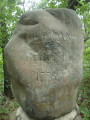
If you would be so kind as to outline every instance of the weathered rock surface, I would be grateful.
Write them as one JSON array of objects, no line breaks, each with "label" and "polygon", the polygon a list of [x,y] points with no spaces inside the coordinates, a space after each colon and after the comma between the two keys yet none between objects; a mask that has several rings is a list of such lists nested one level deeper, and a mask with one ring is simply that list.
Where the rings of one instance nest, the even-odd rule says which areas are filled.
[{"label": "weathered rock surface", "polygon": [[[19,108],[14,111],[11,113],[10,114],[8,120],[35,120],[30,118],[29,118],[22,109],[20,106]],[[78,115],[76,110],[74,109],[69,113],[56,119],[53,120],[81,120],[81,119],[80,115]],[[36,118],[36,120],[37,120],[37,119]],[[46,120],[47,120],[47,119],[46,118]]]},{"label": "weathered rock surface", "polygon": [[77,96],[78,88],[80,83],[82,79],[82,65],[83,43],[83,36],[79,19],[74,11],[67,9],[47,9],[45,10],[29,11],[24,13],[21,17],[10,40],[5,48],[5,63],[8,70],[8,73],[12,82],[14,93],[19,103],[28,116],[29,118],[50,120],[55,119],[61,116],[69,113],[75,108]]}]

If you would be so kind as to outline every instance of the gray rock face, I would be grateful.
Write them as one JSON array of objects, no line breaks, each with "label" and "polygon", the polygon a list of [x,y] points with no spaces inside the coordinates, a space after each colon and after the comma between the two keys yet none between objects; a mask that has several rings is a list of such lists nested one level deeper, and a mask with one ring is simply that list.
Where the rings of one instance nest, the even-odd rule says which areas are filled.
[{"label": "gray rock face", "polygon": [[82,79],[82,65],[83,43],[83,36],[79,19],[74,11],[67,9],[47,9],[45,10],[29,11],[24,13],[21,17],[16,27],[12,36],[5,49],[5,63],[8,70],[8,73],[12,82],[14,93],[17,99],[17,100],[23,109],[29,117],[29,118],[51,120],[57,118],[70,112],[75,108],[77,96],[78,88],[80,83]]},{"label": "gray rock face", "polygon": [[[19,108],[18,108],[14,111],[11,113],[10,114],[8,119],[6,120],[35,120],[33,119],[29,118],[22,109],[20,106]],[[78,115],[76,110],[74,108],[71,112],[65,115],[55,119],[53,120],[81,120],[81,119],[80,115]],[[38,119],[34,119],[36,120]]]}]

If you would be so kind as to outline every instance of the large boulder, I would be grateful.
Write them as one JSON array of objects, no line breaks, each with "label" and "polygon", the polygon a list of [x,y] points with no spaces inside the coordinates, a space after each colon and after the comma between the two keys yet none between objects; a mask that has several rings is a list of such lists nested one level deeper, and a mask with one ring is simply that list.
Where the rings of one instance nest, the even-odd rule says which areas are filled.
[{"label": "large boulder", "polygon": [[61,116],[69,113],[75,108],[77,96],[78,88],[80,83],[82,79],[83,69],[82,65],[83,45],[83,36],[80,21],[78,17],[74,11],[73,10],[65,9],[44,9],[46,10],[41,10],[31,11],[25,12],[21,17],[18,23],[10,40],[5,48],[4,54],[5,58],[5,63],[8,70],[8,73],[12,82],[14,93],[18,102],[25,112],[29,117],[29,118],[51,120],[57,118]]}]

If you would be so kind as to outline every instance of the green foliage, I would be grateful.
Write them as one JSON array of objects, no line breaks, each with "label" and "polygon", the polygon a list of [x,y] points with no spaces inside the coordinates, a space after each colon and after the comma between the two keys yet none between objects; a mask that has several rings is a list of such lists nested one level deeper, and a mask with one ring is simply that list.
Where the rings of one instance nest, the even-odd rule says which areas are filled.
[{"label": "green foliage", "polygon": [[5,46],[10,38],[12,33],[10,32],[15,28],[15,24],[16,24],[19,18],[20,15],[21,17],[22,11],[17,5],[17,2],[21,0],[0,0],[0,120],[5,120],[7,117],[8,113],[12,110],[14,110],[17,106],[16,101],[14,100],[9,100],[5,97],[3,93],[4,93],[4,82],[3,67],[3,50]]},{"label": "green foliage", "polygon": [[85,44],[85,48],[83,56],[83,68],[84,72],[83,70],[84,73],[83,80],[80,87],[78,97],[78,103],[80,108],[81,114],[83,118],[82,120],[89,120],[90,116],[90,38]]},{"label": "green foliage", "polygon": [[4,48],[10,38],[11,34],[11,30],[12,32],[15,27],[16,22],[18,21],[19,17],[22,13],[22,10],[16,5],[17,1],[17,0],[16,1],[14,0],[12,2],[9,0],[1,0],[0,3],[0,47],[3,48]]},{"label": "green foliage", "polygon": [[[2,96],[2,101],[0,101],[0,120],[6,120],[7,119],[10,112],[15,110],[19,105],[16,101],[15,99],[11,100],[8,99],[4,96]],[[0,96],[0,98],[1,98],[1,97]]]},{"label": "green foliage", "polygon": [[63,8],[67,6],[67,4],[68,0],[42,0],[40,4],[39,3],[39,8]]},{"label": "green foliage", "polygon": [[85,108],[83,108],[81,109],[81,113],[85,114],[84,115],[84,118],[81,120],[89,120],[90,116],[90,112],[87,108],[86,106]]},{"label": "green foliage", "polygon": [[2,54],[2,50],[0,47],[0,120],[6,120],[10,111],[12,111],[19,106],[15,99],[11,100],[9,100],[6,96],[5,97],[3,93],[4,89],[4,82],[3,69],[3,61]]},{"label": "green foliage", "polygon": [[[3,94],[3,79],[4,81],[3,76],[3,64],[2,53],[2,49],[0,49],[0,96],[2,92]],[[1,102],[2,97],[0,100]]]}]

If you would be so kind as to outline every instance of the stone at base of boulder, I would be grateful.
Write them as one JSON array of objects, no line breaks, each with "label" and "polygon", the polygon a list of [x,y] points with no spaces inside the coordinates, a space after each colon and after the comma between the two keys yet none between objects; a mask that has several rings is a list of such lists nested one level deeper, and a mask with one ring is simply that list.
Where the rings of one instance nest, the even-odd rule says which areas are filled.
[{"label": "stone at base of boulder", "polygon": [[79,115],[78,114],[74,120],[81,120],[81,116]]},{"label": "stone at base of boulder", "polygon": [[[18,108],[14,111],[10,113],[9,118],[6,120],[35,120],[33,119],[28,118],[28,117],[22,109],[20,106],[19,108]],[[80,115],[77,115],[77,111],[74,109],[73,111],[68,114],[56,119],[53,120],[81,120],[81,119]]]}]

